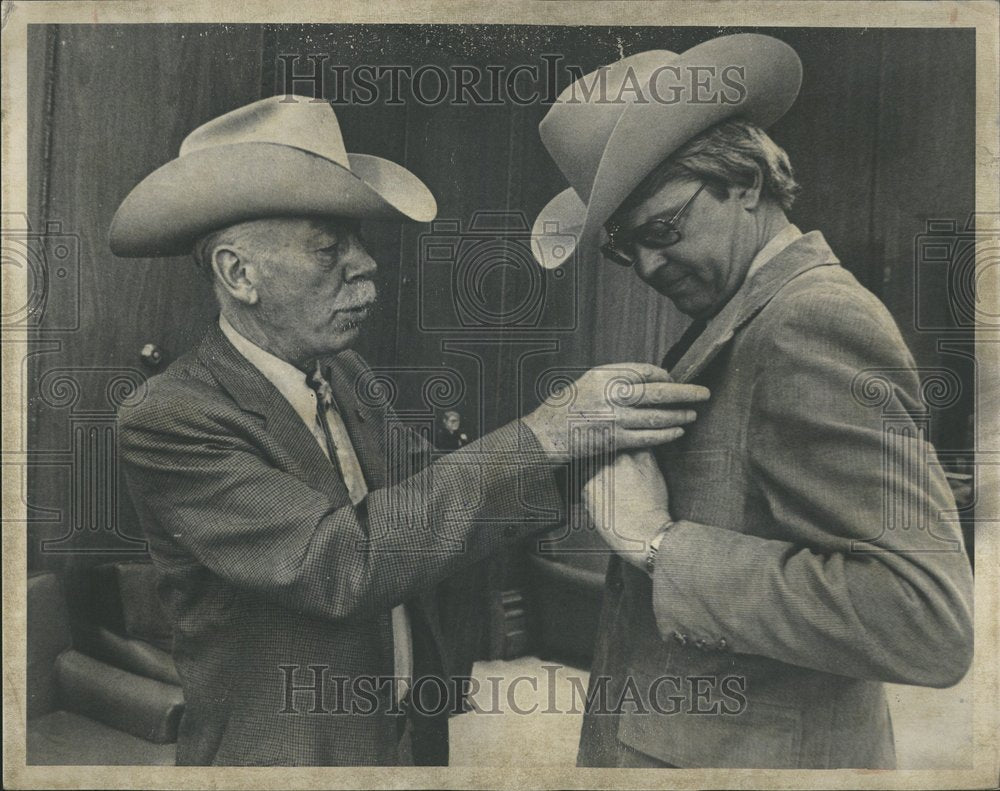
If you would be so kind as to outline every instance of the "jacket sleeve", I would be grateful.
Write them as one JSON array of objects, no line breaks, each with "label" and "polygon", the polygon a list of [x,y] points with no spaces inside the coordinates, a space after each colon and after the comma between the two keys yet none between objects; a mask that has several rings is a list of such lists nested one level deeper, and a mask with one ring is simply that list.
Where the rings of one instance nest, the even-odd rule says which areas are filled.
[{"label": "jacket sleeve", "polygon": [[123,465],[140,517],[162,564],[196,562],[237,588],[255,592],[296,611],[328,619],[350,618],[389,608],[430,587],[461,566],[469,564],[552,522],[560,507],[549,467],[533,433],[518,420],[435,462],[401,483],[373,491],[356,507],[336,502],[297,477],[273,465],[228,413],[185,395],[152,399],[122,416],[120,436]]},{"label": "jacket sleeve", "polygon": [[846,676],[945,687],[960,681],[972,661],[972,579],[955,513],[955,503],[933,449],[912,417],[921,417],[916,367],[888,314],[879,305],[858,303],[857,295],[832,291],[820,299],[798,299],[785,309],[759,346],[757,375],[748,397],[747,470],[771,524],[747,526],[747,533],[682,521],[661,542],[653,584],[654,609],[663,639],[677,631],[716,642],[722,637],[730,649]]}]

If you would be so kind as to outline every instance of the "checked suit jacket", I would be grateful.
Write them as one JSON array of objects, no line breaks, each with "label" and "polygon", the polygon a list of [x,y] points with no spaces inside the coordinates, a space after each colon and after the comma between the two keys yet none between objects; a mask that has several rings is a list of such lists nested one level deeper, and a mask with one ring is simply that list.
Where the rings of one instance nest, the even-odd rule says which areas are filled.
[{"label": "checked suit jacket", "polygon": [[[120,412],[121,455],[127,481],[160,575],[159,591],[174,628],[174,657],[187,700],[178,742],[179,765],[391,765],[407,761],[398,751],[398,718],[388,700],[391,682],[378,688],[377,702],[356,692],[358,677],[393,675],[392,607],[407,602],[413,622],[415,676],[449,674],[451,662],[433,603],[432,588],[451,573],[553,522],[561,506],[535,435],[518,420],[429,465],[429,445],[412,430],[394,431],[391,409],[359,396],[359,383],[369,369],[354,351],[328,359],[334,392],[368,484],[369,496],[354,508],[343,482],[295,411],[263,375],[213,325],[199,347],[150,380],[145,397]],[[424,697],[428,710],[437,707],[433,688]]]},{"label": "checked suit jacket", "polygon": [[882,681],[942,687],[959,682],[972,658],[972,576],[957,522],[954,499],[927,436],[930,418],[916,367],[887,309],[841,266],[820,233],[812,231],[790,244],[754,275],[700,335],[670,372],[675,380],[705,385],[712,393],[681,440],[656,450],[676,524],[661,541],[652,578],[616,556],[610,564],[589,693],[611,702],[585,716],[577,762],[586,766],[761,767],[778,768],[892,767],[895,761],[892,730]]}]

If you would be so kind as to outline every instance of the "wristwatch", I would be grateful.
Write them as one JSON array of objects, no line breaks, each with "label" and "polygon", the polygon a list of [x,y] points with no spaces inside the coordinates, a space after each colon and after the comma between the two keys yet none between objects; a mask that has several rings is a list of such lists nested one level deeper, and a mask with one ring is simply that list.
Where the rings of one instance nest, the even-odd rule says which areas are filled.
[{"label": "wristwatch", "polygon": [[666,533],[676,525],[676,522],[670,521],[658,531],[656,535],[650,540],[649,545],[645,559],[645,569],[648,575],[652,576],[655,568],[655,564],[659,546]]}]

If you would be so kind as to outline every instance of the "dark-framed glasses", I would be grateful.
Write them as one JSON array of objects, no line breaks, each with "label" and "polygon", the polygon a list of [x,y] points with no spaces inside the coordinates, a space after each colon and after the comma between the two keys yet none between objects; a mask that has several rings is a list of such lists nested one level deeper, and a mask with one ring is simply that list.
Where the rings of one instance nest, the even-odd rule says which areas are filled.
[{"label": "dark-framed glasses", "polygon": [[656,218],[629,230],[624,230],[614,224],[608,227],[608,242],[600,247],[601,254],[607,259],[621,266],[630,267],[634,264],[636,257],[636,246],[657,250],[666,248],[675,244],[682,239],[678,224],[685,212],[707,184],[702,183],[698,188],[670,219]]}]

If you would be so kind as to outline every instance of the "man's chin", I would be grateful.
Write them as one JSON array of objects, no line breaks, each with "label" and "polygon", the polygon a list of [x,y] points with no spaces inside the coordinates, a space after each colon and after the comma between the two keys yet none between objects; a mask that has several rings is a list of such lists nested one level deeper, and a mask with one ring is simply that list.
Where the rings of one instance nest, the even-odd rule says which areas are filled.
[{"label": "man's chin", "polygon": [[703,317],[711,305],[706,305],[704,300],[698,299],[697,295],[683,294],[665,294],[678,311],[691,318],[697,319]]},{"label": "man's chin", "polygon": [[662,281],[656,284],[656,290],[671,301],[677,308],[686,314],[691,315],[688,311],[697,311],[705,308],[705,300],[694,282],[692,276],[685,276],[668,284]]},{"label": "man's chin", "polygon": [[348,326],[338,327],[329,339],[329,353],[338,353],[354,346],[359,340],[361,336],[361,329],[360,324],[352,324]]}]

